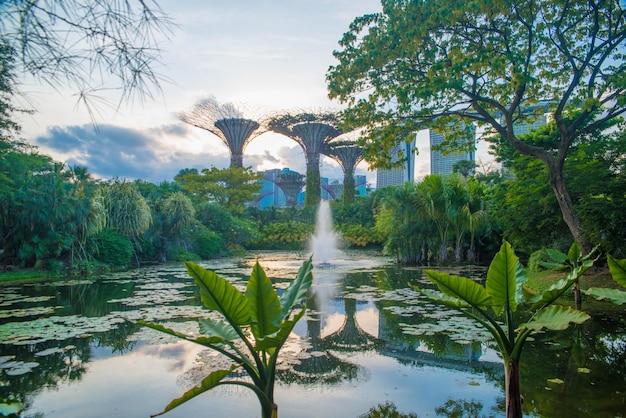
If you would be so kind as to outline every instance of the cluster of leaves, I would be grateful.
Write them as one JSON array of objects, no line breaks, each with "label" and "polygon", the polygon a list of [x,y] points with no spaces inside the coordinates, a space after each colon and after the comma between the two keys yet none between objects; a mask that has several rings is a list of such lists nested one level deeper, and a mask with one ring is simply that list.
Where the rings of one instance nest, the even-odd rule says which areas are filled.
[{"label": "cluster of leaves", "polygon": [[[574,206],[582,224],[582,230],[589,241],[599,246],[602,251],[620,257],[626,256],[626,231],[623,227],[623,214],[626,208],[623,197],[626,192],[626,163],[623,156],[626,151],[626,131],[622,125],[617,125],[611,132],[597,130],[576,140],[564,165],[564,176],[575,202]],[[535,159],[517,154],[508,143],[493,139],[492,149],[496,156],[506,167],[511,176],[499,179],[489,191],[488,211],[504,231],[505,238],[515,243],[517,249],[529,254],[541,248],[567,249],[571,241],[571,234],[562,218],[558,203],[548,183],[548,172],[544,165]],[[555,151],[559,144],[553,124],[548,124],[523,137],[526,141]]]},{"label": "cluster of leaves", "polygon": [[343,241],[349,245],[357,247],[367,247],[373,245],[380,245],[382,242],[382,238],[376,229],[372,227],[368,227],[358,224],[343,224],[339,228]]},{"label": "cluster of leaves", "polygon": [[[277,407],[274,401],[274,385],[276,377],[276,367],[280,351],[294,327],[306,311],[306,294],[312,283],[312,260],[308,259],[300,269],[296,277],[279,297],[271,281],[257,261],[255,265],[243,295],[229,281],[198,265],[190,262],[185,263],[189,273],[194,279],[199,288],[202,302],[206,307],[219,313],[222,318],[213,320],[207,319],[199,321],[200,336],[194,337],[151,323],[141,323],[154,329],[207,347],[223,355],[231,361],[232,365],[227,369],[214,371],[203,379],[201,383],[167,405],[161,415],[202,393],[220,385],[236,385],[252,389],[260,401],[263,418],[277,417]],[[238,368],[243,368],[250,381],[227,378]]]},{"label": "cluster of leaves", "polygon": [[466,179],[456,173],[445,177],[438,175],[426,176],[421,183],[406,183],[401,187],[381,191],[380,204],[376,213],[376,228],[385,239],[385,251],[389,254],[395,255],[398,260],[410,263],[421,263],[431,258],[431,251],[435,252],[437,259],[441,262],[446,262],[448,258],[448,247],[454,247],[456,261],[462,261],[465,250],[469,261],[477,261],[477,240],[483,236],[488,237],[491,231],[489,218],[483,208],[483,186],[474,179]]},{"label": "cluster of leaves", "polygon": [[310,237],[313,232],[314,226],[313,224],[294,221],[289,221],[285,222],[277,222],[266,225],[261,229],[261,240],[265,245],[280,244],[299,244],[304,245]]},{"label": "cluster of leaves", "polygon": [[[427,277],[438,286],[440,292],[414,287],[434,301],[449,307],[476,321],[489,331],[496,343],[503,358],[506,377],[507,417],[521,417],[521,403],[519,379],[519,363],[525,342],[533,332],[538,332],[544,329],[555,330],[562,330],[568,327],[571,322],[579,324],[590,318],[588,314],[572,308],[554,304],[573,285],[594,262],[588,258],[574,266],[566,276],[538,295],[524,290],[526,278],[523,268],[509,243],[505,241],[491,263],[484,286],[471,279],[433,270],[426,270]],[[517,310],[522,310],[524,314],[516,315]]]}]

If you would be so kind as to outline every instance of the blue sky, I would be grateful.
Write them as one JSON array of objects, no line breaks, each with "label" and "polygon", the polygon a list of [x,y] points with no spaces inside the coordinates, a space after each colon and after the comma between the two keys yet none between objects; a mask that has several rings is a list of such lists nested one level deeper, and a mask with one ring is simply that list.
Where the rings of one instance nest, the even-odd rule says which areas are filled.
[{"label": "blue sky", "polygon": [[[266,112],[338,108],[339,104],[328,101],[325,80],[327,68],[335,63],[332,53],[341,37],[355,17],[379,11],[381,7],[379,0],[230,0],[162,0],[158,3],[180,25],[171,38],[161,43],[163,67],[158,70],[170,81],[163,82],[163,96],[150,101],[124,105],[117,113],[106,106],[99,107],[98,130],[94,130],[86,108],[76,106],[76,98],[71,90],[55,90],[26,78],[21,87],[36,114],[21,117],[24,136],[43,152],[69,164],[85,165],[97,177],[140,178],[155,182],[170,180],[182,167],[227,167],[230,160],[227,149],[218,138],[207,132],[180,122],[175,114],[190,107],[198,100],[213,95],[220,102],[230,102],[249,110],[250,116]],[[295,142],[276,134],[266,133],[251,142],[244,156],[244,165],[257,170],[288,167],[301,172],[306,171],[303,151]],[[324,159],[321,169],[323,177],[342,178],[342,172],[338,165],[329,159]],[[376,174],[367,170],[367,164],[361,163],[356,174],[365,174],[372,182]]]}]

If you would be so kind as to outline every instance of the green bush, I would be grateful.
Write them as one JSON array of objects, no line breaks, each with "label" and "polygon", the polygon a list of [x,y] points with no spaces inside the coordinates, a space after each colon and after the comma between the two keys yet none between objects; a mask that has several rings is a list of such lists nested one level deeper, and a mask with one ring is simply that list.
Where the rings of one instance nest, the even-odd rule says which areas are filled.
[{"label": "green bush", "polygon": [[226,250],[224,240],[222,236],[199,223],[197,223],[185,229],[183,235],[188,238],[188,245],[199,258],[204,260],[218,257],[224,254]]},{"label": "green bush", "polygon": [[372,227],[368,227],[357,224],[346,224],[348,225],[343,225],[339,228],[343,239],[347,243],[352,246],[361,247],[366,247],[372,245],[378,245],[382,244],[383,240],[379,233]]},{"label": "green bush", "polygon": [[95,259],[109,265],[120,267],[130,265],[133,253],[133,245],[127,238],[121,235],[116,230],[108,228],[104,230],[93,238],[92,238],[95,249],[93,255]]},{"label": "green bush", "polygon": [[548,254],[545,249],[541,249],[533,252],[530,256],[528,262],[528,267],[531,272],[537,272],[542,271],[547,269],[541,264],[545,262],[550,262],[551,260]]},{"label": "green bush", "polygon": [[256,242],[256,245],[263,248],[272,249],[285,248],[289,249],[302,247],[306,243],[313,233],[314,225],[296,221],[289,221],[287,222],[277,222],[265,225],[261,232],[260,240]]}]

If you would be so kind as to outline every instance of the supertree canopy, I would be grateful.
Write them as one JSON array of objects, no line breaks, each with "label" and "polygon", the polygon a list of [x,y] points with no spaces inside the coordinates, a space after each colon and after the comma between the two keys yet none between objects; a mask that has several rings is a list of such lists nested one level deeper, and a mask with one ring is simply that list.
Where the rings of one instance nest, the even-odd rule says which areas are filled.
[{"label": "supertree canopy", "polygon": [[275,182],[281,189],[285,193],[287,206],[297,206],[297,201],[298,195],[300,191],[305,184],[302,174],[294,172],[289,172],[285,171],[280,173],[276,176]]},{"label": "supertree canopy", "polygon": [[212,96],[198,101],[193,107],[180,113],[179,117],[182,121],[191,125],[208,131],[219,137],[229,149],[231,154],[231,167],[243,167],[243,152],[250,141],[263,133],[268,131],[265,117],[246,118],[242,109],[231,103],[225,103],[221,104]]},{"label": "supertree canopy", "polygon": [[294,140],[303,148],[306,158],[306,185],[305,206],[316,206],[321,199],[320,178],[320,171],[319,167],[320,157],[326,146],[332,139],[342,134],[342,130],[338,126],[337,114],[329,112],[285,114],[271,118],[268,123],[269,130],[282,134]]},{"label": "supertree canopy", "polygon": [[[354,202],[355,196],[355,189],[354,172],[356,167],[363,159],[364,155],[363,148],[359,146],[354,142],[349,140],[336,140],[327,144],[323,154],[337,161],[342,167],[344,175],[344,184],[342,198],[343,203],[350,203]],[[337,138],[342,138],[345,134]]]}]

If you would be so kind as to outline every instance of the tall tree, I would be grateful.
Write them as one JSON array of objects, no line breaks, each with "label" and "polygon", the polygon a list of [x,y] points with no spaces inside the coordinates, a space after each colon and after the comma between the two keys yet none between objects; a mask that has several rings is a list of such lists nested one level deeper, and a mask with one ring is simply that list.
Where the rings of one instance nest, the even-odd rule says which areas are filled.
[{"label": "tall tree", "polygon": [[[539,159],[548,169],[548,181],[558,202],[562,216],[575,240],[588,252],[591,246],[584,235],[563,175],[563,167],[574,140],[626,112],[624,47],[626,43],[626,16],[622,1],[550,0],[471,0],[464,2],[445,0],[382,0],[383,12],[356,18],[340,42],[341,50],[333,53],[340,63],[329,69],[327,76],[330,97],[349,104],[345,119],[357,126],[366,125],[371,133],[363,140],[367,159],[380,159],[380,148],[391,149],[396,135],[381,135],[379,131],[413,130],[426,126],[441,128],[455,121],[477,122],[500,135],[518,152]],[[544,113],[550,113],[558,132],[559,144],[555,151],[526,141],[515,133],[517,124],[530,122]],[[459,138],[452,133],[448,142],[453,145]]]},{"label": "tall tree", "polygon": [[354,202],[355,198],[355,186],[354,173],[356,167],[363,157],[363,150],[352,141],[333,141],[326,146],[325,154],[338,162],[342,167],[344,174],[344,178],[342,200],[343,204],[349,204]]},{"label": "tall tree", "polygon": [[254,200],[255,195],[260,192],[262,175],[254,172],[249,168],[244,168],[231,165],[228,169],[219,169],[215,167],[208,169],[204,169],[199,173],[193,170],[182,170],[174,179],[181,184],[184,189],[200,200],[216,202],[228,208],[239,212],[243,211],[245,203]]},{"label": "tall tree", "polygon": [[243,154],[248,144],[254,139],[268,130],[265,116],[247,116],[248,111],[244,111],[243,107],[228,103],[219,103],[215,97],[211,96],[196,103],[192,108],[180,113],[179,118],[184,122],[196,127],[210,132],[218,137],[228,148],[231,154],[231,166],[243,168]]},{"label": "tall tree", "polygon": [[321,199],[320,158],[327,144],[333,139],[342,134],[342,130],[337,127],[338,123],[337,114],[330,112],[316,113],[284,114],[272,118],[269,122],[269,129],[273,131],[284,135],[294,140],[302,147],[306,157],[306,186],[305,207],[317,206]]},{"label": "tall tree", "polygon": [[155,70],[159,64],[160,46],[164,38],[173,32],[173,22],[154,0],[105,1],[87,0],[30,0],[5,0],[0,3],[0,40],[10,46],[15,52],[16,72],[27,73],[55,87],[67,86],[79,90],[78,97],[92,113],[94,103],[91,99],[100,92],[114,88],[121,90],[121,100],[152,97],[154,93],[159,91],[163,77]]}]

